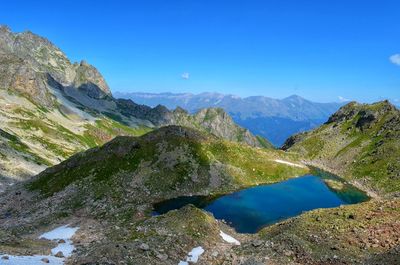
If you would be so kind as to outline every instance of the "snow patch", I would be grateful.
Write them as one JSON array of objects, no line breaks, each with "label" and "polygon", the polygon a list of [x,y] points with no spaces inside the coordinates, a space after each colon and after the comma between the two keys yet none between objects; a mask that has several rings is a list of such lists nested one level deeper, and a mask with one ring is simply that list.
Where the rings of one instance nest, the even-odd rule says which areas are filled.
[{"label": "snow patch", "polygon": [[66,225],[57,228],[51,231],[44,233],[38,238],[42,238],[50,240],[59,240],[63,239],[66,243],[59,243],[56,247],[51,250],[51,251],[54,256],[57,252],[61,251],[65,257],[71,256],[73,249],[74,251],[74,247],[71,240],[72,237],[78,229],[78,227],[69,227]]},{"label": "snow patch", "polygon": [[78,229],[78,227],[68,227],[68,225],[65,225],[45,233],[38,237],[41,238],[42,238],[50,240],[70,239],[75,233]]},{"label": "snow patch", "polygon": [[220,235],[224,241],[228,242],[229,243],[235,244],[236,245],[240,245],[240,242],[231,236],[227,234],[222,231],[220,231]]},{"label": "snow patch", "polygon": [[284,164],[296,167],[302,168],[306,168],[306,166],[300,164],[296,164],[288,161],[277,159],[273,160],[278,163]]},{"label": "snow patch", "polygon": [[[0,256],[8,256],[8,259],[1,259],[0,262],[1,264],[10,265],[42,265],[45,263],[41,260],[45,258],[52,264],[60,265],[64,264],[66,257],[71,256],[74,249],[71,239],[72,237],[79,228],[80,227],[68,227],[68,225],[65,225],[45,233],[38,237],[49,240],[57,240],[55,241],[64,240],[66,243],[59,243],[56,247],[51,250],[52,255],[48,255],[18,256],[4,254],[0,252]],[[65,257],[65,258],[56,258],[58,257],[51,256],[61,251]]]},{"label": "snow patch", "polygon": [[9,259],[1,259],[1,256],[0,259],[0,264],[9,265],[42,265],[47,264],[42,261],[42,259],[46,259],[45,258],[49,260],[49,264],[62,265],[64,264],[64,260],[63,258],[59,258],[52,256],[44,256],[40,255],[28,256],[20,256],[4,255],[0,255],[3,256],[8,256]]},{"label": "snow patch", "polygon": [[197,263],[198,260],[201,254],[202,255],[204,253],[204,249],[200,246],[192,249],[188,254],[186,261],[181,261],[177,264],[180,265],[188,265],[190,261],[192,263]]}]

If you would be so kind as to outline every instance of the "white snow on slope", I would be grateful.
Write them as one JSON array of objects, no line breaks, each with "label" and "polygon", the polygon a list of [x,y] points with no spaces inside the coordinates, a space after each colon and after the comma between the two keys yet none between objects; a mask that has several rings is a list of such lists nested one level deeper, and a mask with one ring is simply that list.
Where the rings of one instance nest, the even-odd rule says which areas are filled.
[{"label": "white snow on slope", "polygon": [[220,231],[220,235],[224,241],[228,242],[229,243],[235,244],[236,245],[240,245],[240,242],[231,236],[227,234],[222,231]]},{"label": "white snow on slope", "polygon": [[[80,227],[69,227],[65,225],[45,233],[38,237],[50,240],[54,240],[58,241],[62,239],[66,243],[59,243],[56,247],[51,250],[52,255],[17,256],[0,253],[0,262],[1,265],[41,265],[46,264],[41,260],[45,258],[49,260],[49,264],[61,265],[65,263],[65,258],[59,258],[52,256],[56,254],[57,252],[61,251],[65,257],[71,256],[74,249],[71,239],[72,237],[79,228]],[[8,259],[1,259],[4,255],[8,257]]]},{"label": "white snow on slope", "polygon": [[197,263],[198,260],[201,254],[202,255],[204,253],[204,249],[200,246],[192,249],[188,254],[186,261],[181,261],[177,264],[180,265],[188,265],[190,261],[192,263]]},{"label": "white snow on slope", "polygon": [[277,159],[273,160],[278,163],[284,164],[296,167],[302,168],[306,168],[306,166],[300,164],[296,164],[288,161]]}]

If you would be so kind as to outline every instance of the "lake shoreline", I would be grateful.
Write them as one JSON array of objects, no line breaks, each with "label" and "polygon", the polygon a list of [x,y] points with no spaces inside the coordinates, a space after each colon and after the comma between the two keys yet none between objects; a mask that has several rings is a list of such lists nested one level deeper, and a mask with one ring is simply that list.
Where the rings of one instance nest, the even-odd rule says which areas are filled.
[{"label": "lake shoreline", "polygon": [[322,175],[310,173],[302,176],[277,183],[262,185],[241,190],[216,198],[211,199],[207,196],[183,196],[167,200],[153,205],[155,215],[162,215],[190,204],[198,208],[211,213],[218,220],[225,220],[229,224],[239,233],[256,233],[264,227],[300,215],[304,212],[322,208],[334,208],[344,205],[348,205],[360,203],[370,199],[365,192],[356,188],[333,189],[327,184]]},{"label": "lake shoreline", "polygon": [[324,165],[323,164],[311,161],[302,161],[302,163],[303,163],[312,169],[313,167],[317,170],[321,170],[327,173],[335,176],[347,183],[361,190],[367,194],[370,197],[374,199],[382,199],[382,196],[380,195],[375,191],[363,184],[356,180],[350,180],[342,175],[340,172]]}]

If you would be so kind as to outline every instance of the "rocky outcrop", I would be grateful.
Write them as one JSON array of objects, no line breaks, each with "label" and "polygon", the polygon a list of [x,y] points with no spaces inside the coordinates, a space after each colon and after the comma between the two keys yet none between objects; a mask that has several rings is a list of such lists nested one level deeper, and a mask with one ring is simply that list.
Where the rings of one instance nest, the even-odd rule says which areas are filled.
[{"label": "rocky outcrop", "polygon": [[285,142],[281,148],[283,150],[287,150],[293,146],[300,142],[306,137],[306,133],[300,133],[289,137]]},{"label": "rocky outcrop", "polygon": [[77,88],[77,89],[81,90],[90,97],[97,99],[102,99],[108,96],[111,96],[111,92],[106,82],[102,76],[94,66],[88,64],[86,61],[81,61],[81,64],[74,64],[75,73],[75,77],[73,83],[73,87]]},{"label": "rocky outcrop", "polygon": [[211,133],[219,137],[227,139],[231,141],[242,142],[249,144],[250,146],[261,147],[265,147],[272,148],[272,145],[266,141],[262,141],[262,139],[256,137],[248,130],[239,126],[232,120],[231,116],[226,113],[223,109],[219,108],[209,108],[207,109],[203,109],[199,111],[193,115],[194,120],[202,127],[209,131]]}]

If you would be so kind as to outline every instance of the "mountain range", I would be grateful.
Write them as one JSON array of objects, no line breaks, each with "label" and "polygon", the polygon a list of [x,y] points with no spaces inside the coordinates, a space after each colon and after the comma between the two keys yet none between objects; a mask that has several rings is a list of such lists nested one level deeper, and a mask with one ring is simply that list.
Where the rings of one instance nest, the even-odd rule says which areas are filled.
[{"label": "mountain range", "polygon": [[138,103],[153,106],[161,104],[170,109],[174,109],[179,106],[193,113],[203,108],[214,107],[218,107],[222,108],[231,115],[236,123],[250,130],[254,134],[263,136],[277,146],[281,146],[288,137],[295,133],[312,129],[320,125],[326,121],[330,115],[339,109],[344,103],[318,103],[307,100],[299,96],[295,95],[282,99],[277,99],[261,96],[254,96],[243,98],[232,95],[227,95],[216,93],[203,93],[199,94],[183,93],[179,94],[167,93],[126,93],[116,92],[115,96],[121,98],[128,98]]},{"label": "mountain range", "polygon": [[245,142],[253,146],[270,147],[269,143],[261,137],[254,136],[247,130],[236,125],[226,113],[220,109],[200,110],[196,115],[191,115],[181,109],[170,111],[164,106],[158,105],[153,108],[135,103],[130,100],[114,98],[104,78],[96,68],[84,61],[72,64],[62,51],[48,40],[31,32],[13,33],[7,26],[0,26],[0,103],[2,107],[0,111],[1,124],[0,129],[0,154],[2,158],[0,162],[0,178],[6,182],[11,178],[22,179],[37,174],[45,168],[58,163],[78,152],[104,143],[119,135],[141,135],[157,127],[174,124],[181,124],[234,141]]}]

